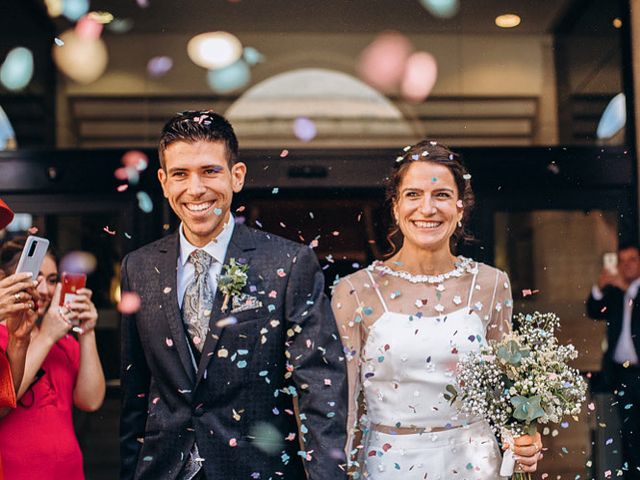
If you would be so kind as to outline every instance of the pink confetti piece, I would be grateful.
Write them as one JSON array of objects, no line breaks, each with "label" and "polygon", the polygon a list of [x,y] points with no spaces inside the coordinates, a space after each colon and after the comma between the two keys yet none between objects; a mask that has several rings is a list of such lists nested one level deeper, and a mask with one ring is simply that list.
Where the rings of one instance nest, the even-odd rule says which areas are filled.
[{"label": "pink confetti piece", "polygon": [[523,288],[522,293],[523,298],[539,293],[539,290],[524,289]]},{"label": "pink confetti piece", "polygon": [[127,190],[129,185],[127,184],[120,184],[122,185],[118,185],[116,189],[119,192],[123,192]]},{"label": "pink confetti piece", "polygon": [[288,156],[289,155],[289,151],[287,149],[283,149],[280,154],[280,157],[283,158]]},{"label": "pink confetti piece", "polygon": [[104,226],[106,227],[103,227],[103,231],[110,235],[114,236],[116,235],[116,231],[114,230],[110,230],[108,226]]},{"label": "pink confetti piece", "polygon": [[79,38],[90,41],[95,40],[99,38],[101,34],[104,26],[92,18],[88,15],[84,15],[84,16],[80,18],[76,24],[75,28],[75,32]]},{"label": "pink confetti piece", "polygon": [[165,340],[167,347],[171,348],[173,345],[174,344],[172,339],[167,337]]},{"label": "pink confetti piece", "polygon": [[38,230],[38,228],[34,226],[33,226],[29,228],[28,231],[29,234],[33,235],[37,234]]},{"label": "pink confetti piece", "polygon": [[121,160],[125,167],[135,168],[139,172],[144,171],[147,167],[149,162],[148,158],[146,154],[138,150],[130,150],[124,154]]},{"label": "pink confetti piece", "polygon": [[125,314],[132,314],[136,312],[140,309],[141,301],[139,295],[134,292],[123,292],[121,299],[117,307],[118,311]]},{"label": "pink confetti piece", "polygon": [[236,447],[237,445],[237,440],[235,438],[231,438],[229,441],[229,446],[232,447]]}]

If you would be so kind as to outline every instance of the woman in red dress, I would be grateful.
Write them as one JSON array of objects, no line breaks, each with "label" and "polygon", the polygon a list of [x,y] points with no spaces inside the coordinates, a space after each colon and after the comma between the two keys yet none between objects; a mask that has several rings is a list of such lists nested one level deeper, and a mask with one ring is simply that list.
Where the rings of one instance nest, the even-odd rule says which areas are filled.
[{"label": "woman in red dress", "polygon": [[[36,295],[34,281],[29,274],[19,274],[0,279],[0,321],[4,321],[7,327],[8,337],[4,350],[0,350],[0,417],[5,416],[11,409],[16,407],[16,392],[22,380],[31,331],[37,316],[34,309]],[[13,213],[6,204],[0,198],[0,230],[5,228],[13,218]],[[2,462],[0,457],[0,480],[3,478]]]},{"label": "woman in red dress", "polygon": [[[60,287],[56,262],[49,253],[42,264],[38,287],[38,321],[32,333],[27,355],[24,377],[17,394],[18,407],[0,421],[0,449],[7,478],[13,480],[25,480],[37,478],[41,480],[84,480],[82,455],[74,430],[72,420],[73,406],[85,411],[95,411],[101,406],[105,392],[105,381],[97,350],[94,330],[97,319],[97,311],[91,300],[91,291],[87,288],[78,290],[76,299],[68,305],[59,308]],[[1,269],[12,272],[22,247],[20,243],[8,242],[0,252]],[[7,328],[0,324],[0,348],[7,344]],[[79,324],[80,330],[77,340],[70,332],[74,323]]]}]

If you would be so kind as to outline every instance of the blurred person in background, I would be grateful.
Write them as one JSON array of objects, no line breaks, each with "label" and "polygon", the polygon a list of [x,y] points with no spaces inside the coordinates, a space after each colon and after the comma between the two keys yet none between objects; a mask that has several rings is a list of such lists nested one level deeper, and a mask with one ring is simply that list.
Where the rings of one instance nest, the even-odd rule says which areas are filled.
[{"label": "blurred person in background", "polygon": [[[6,276],[0,270],[0,321],[6,324],[8,338],[4,350],[0,352],[0,418],[9,413],[11,408],[16,408],[16,393],[22,381],[30,335],[36,319],[35,305],[37,294],[35,290],[36,280],[26,273]],[[4,201],[0,200],[0,230],[4,229],[13,219],[13,213]],[[3,471],[0,457],[0,479],[3,479]]]},{"label": "blurred person in background", "polygon": [[610,266],[602,270],[587,301],[587,315],[593,319],[606,321],[608,348],[603,358],[602,373],[616,397],[621,424],[623,462],[627,464],[624,478],[628,480],[640,480],[640,365],[639,361],[640,347],[640,302],[636,301],[640,282],[640,248],[636,245],[622,245],[617,252],[617,266]]},{"label": "blurred person in background", "polygon": [[[31,340],[27,353],[24,376],[17,393],[18,407],[0,421],[0,449],[7,478],[14,480],[38,479],[43,480],[75,480],[84,479],[82,454],[73,428],[72,415],[74,406],[83,411],[96,411],[103,403],[105,392],[105,380],[96,345],[95,330],[98,313],[91,300],[92,292],[85,288],[77,291],[77,297],[69,305],[59,306],[61,290],[56,261],[49,251],[42,264],[37,287],[38,297],[36,306],[38,319],[31,335]],[[6,272],[14,271],[24,244],[24,239],[6,242],[0,250],[0,269]],[[7,326],[3,324],[0,328],[0,347],[7,345]],[[74,324],[79,325],[78,339],[69,333]]]}]

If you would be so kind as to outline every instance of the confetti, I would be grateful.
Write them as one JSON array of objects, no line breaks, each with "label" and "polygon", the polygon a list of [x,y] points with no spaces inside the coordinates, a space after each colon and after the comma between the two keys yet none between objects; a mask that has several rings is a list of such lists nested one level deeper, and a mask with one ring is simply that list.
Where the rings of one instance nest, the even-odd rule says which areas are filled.
[{"label": "confetti", "polygon": [[138,294],[134,292],[125,292],[121,294],[121,299],[117,306],[118,311],[124,314],[131,314],[136,313],[139,309],[141,304],[141,300]]},{"label": "confetti", "polygon": [[217,328],[223,328],[231,325],[235,325],[237,322],[237,318],[231,316],[226,318],[217,321],[216,324],[215,324]]}]

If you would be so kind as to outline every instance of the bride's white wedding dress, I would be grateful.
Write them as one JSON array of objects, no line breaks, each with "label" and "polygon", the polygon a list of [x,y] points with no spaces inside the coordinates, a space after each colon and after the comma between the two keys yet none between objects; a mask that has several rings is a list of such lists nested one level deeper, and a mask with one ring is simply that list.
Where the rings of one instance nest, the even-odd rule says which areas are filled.
[{"label": "bride's white wedding dress", "polygon": [[[402,264],[388,268],[378,263],[347,277],[334,289],[333,305],[349,364],[350,406],[349,412],[350,440],[349,450],[358,452],[358,468],[362,477],[374,480],[492,480],[499,479],[500,449],[488,424],[480,418],[471,418],[460,413],[447,397],[447,385],[457,385],[455,371],[458,359],[467,352],[476,350],[490,338],[499,338],[510,329],[512,306],[510,286],[506,274],[492,267],[459,257],[458,269],[439,277],[411,276],[402,271]],[[359,399],[364,401],[366,416],[357,420]],[[356,422],[363,434],[354,445]]]}]

